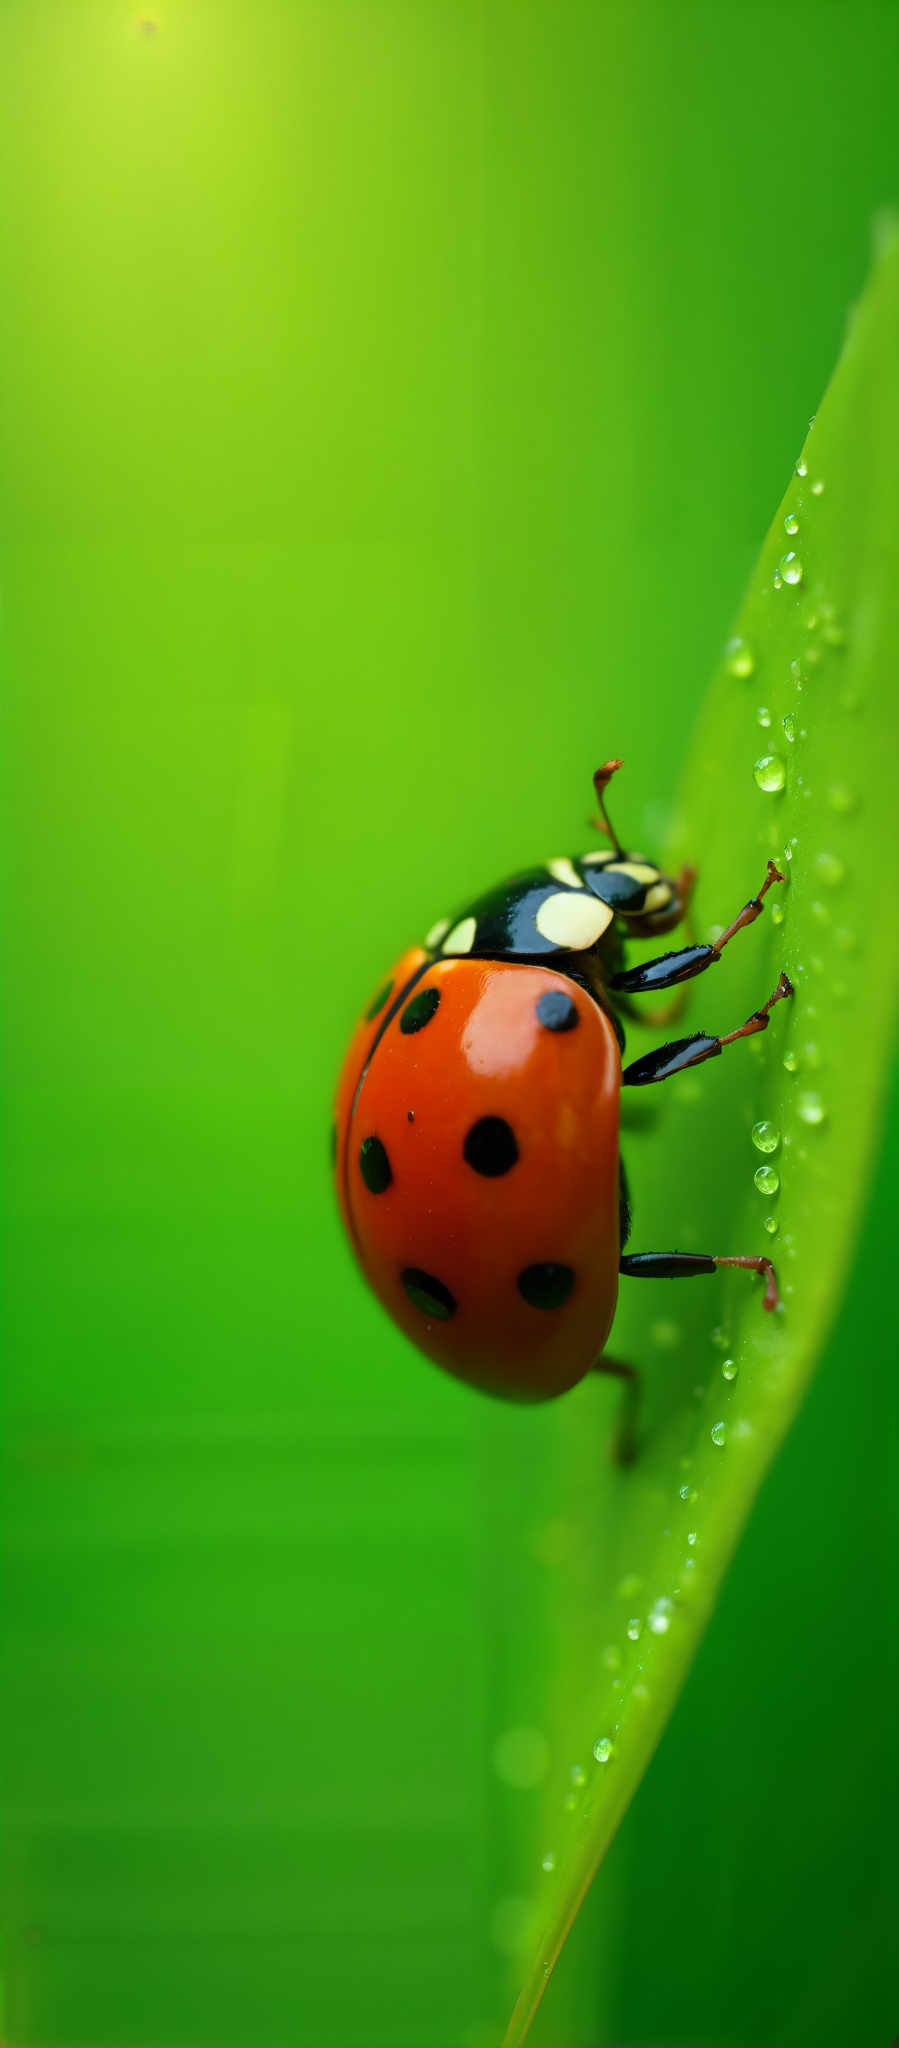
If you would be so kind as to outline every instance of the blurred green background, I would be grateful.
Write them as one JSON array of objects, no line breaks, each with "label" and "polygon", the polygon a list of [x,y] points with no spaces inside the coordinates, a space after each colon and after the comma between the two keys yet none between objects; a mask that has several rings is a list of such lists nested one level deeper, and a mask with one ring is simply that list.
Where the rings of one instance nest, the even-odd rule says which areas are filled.
[{"label": "blurred green background", "polygon": [[[395,1334],[357,1279],[335,1221],[325,1157],[335,1068],[358,1007],[393,956],[468,890],[584,837],[591,768],[612,752],[628,760],[616,820],[632,842],[659,845],[699,697],[833,361],[866,265],[871,214],[899,194],[899,11],[884,4],[498,4],[498,0],[179,0],[145,13],[107,0],[7,0],[1,16],[2,609],[7,776],[6,1341],[3,1430],[2,1926],[7,2040],[14,2044],[183,2044],[183,2048],[480,2048],[507,2007],[512,1943],[539,1799],[540,1731],[543,1570],[565,1523],[548,1410],[507,1414],[442,1378]],[[541,2041],[828,2045],[889,2041],[898,2023],[890,1974],[895,1517],[884,1448],[895,1403],[889,1284],[899,1152],[895,1113],[852,1292],[808,1405],[766,1488],[675,1720],[598,1879],[540,2019]]]}]

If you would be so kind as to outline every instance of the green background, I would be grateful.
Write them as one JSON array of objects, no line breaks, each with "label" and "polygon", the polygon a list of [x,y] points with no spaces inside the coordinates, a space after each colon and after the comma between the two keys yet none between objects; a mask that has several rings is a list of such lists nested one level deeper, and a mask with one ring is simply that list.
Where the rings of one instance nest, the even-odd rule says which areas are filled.
[{"label": "green background", "polygon": [[[899,193],[899,12],[885,5],[505,5],[456,0],[168,5],[155,14],[93,0],[8,0],[1,17],[2,609],[7,776],[6,1369],[4,1374],[2,1912],[7,2039],[14,2043],[479,2048],[508,2005],[510,1934],[533,1852],[539,1785],[510,1786],[505,1730],[540,1727],[544,1566],[565,1527],[549,1412],[505,1413],[439,1376],[390,1328],[357,1279],[337,1227],[325,1161],[340,1043],[389,961],[437,915],[499,874],[582,841],[596,761],[627,758],[615,820],[636,844],[660,845],[699,697],[833,361],[866,266],[871,213]],[[851,1294],[807,1406],[764,1492],[676,1717],[594,1888],[539,2020],[540,2040],[832,2046],[894,2034],[891,1773],[894,1520],[885,1450],[895,1406],[890,1292],[899,1136],[894,1115]],[[872,915],[889,914],[889,886],[872,877]]]}]

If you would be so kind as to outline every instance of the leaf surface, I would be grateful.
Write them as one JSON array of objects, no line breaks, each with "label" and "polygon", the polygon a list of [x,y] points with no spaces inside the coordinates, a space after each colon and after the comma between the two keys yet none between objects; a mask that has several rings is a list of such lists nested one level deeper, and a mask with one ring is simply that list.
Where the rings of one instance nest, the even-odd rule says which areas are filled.
[{"label": "leaf surface", "polygon": [[[667,1723],[757,1491],[798,1408],[845,1282],[877,1140],[896,993],[894,710],[899,654],[899,236],[885,232],[870,283],[850,322],[844,350],[773,523],[699,721],[668,849],[672,867],[689,860],[701,868],[694,904],[698,938],[715,937],[760,885],[770,856],[786,878],[766,899],[766,916],[738,935],[691,995],[686,1021],[661,1034],[629,1029],[628,1058],[667,1035],[731,1031],[760,1006],[785,968],[796,995],[773,1009],[769,1031],[726,1049],[723,1056],[623,1101],[622,1147],[635,1195],[631,1251],[679,1250],[773,1256],[781,1284],[781,1309],[764,1315],[759,1281],[737,1270],[687,1282],[623,1280],[611,1351],[640,1365],[645,1381],[642,1446],[636,1466],[619,1472],[607,1464],[612,1407],[592,1379],[560,1406],[557,1443],[568,1530],[553,1571],[550,1644],[552,1756],[524,1975],[506,2037],[507,2048],[523,2041],[577,1910]],[[613,815],[626,833],[624,775]]]}]

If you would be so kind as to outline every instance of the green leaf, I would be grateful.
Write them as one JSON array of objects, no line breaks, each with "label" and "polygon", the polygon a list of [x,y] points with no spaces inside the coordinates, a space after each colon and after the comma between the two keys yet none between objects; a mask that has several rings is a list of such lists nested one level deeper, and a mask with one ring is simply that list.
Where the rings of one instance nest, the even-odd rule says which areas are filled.
[{"label": "green leaf", "polygon": [[[852,317],[843,353],[774,522],[699,722],[669,850],[673,862],[694,861],[701,871],[694,904],[698,938],[720,932],[761,884],[770,855],[786,877],[766,898],[766,916],[738,934],[691,997],[685,1031],[729,1032],[759,1007],[786,968],[796,995],[773,1010],[768,1031],[638,1097],[633,1129],[621,1131],[635,1199],[631,1251],[672,1249],[773,1256],[780,1276],[782,1308],[766,1316],[757,1278],[736,1270],[683,1283],[624,1280],[611,1350],[645,1372],[642,1451],[634,1468],[616,1471],[607,1464],[614,1396],[593,1378],[559,1407],[559,1445],[570,1517],[564,1555],[555,1563],[552,1754],[526,1972],[505,2040],[522,2042],[576,1912],[666,1725],[758,1488],[798,1408],[846,1279],[876,1143],[896,991],[894,828],[896,768],[892,743],[899,639],[899,236],[886,234],[868,289]],[[615,819],[626,836],[626,773],[615,790]],[[757,1169],[777,1175],[776,1192],[756,1186]],[[764,1122],[773,1151],[759,1150],[752,1131]],[[628,1056],[658,1038],[634,1031]],[[696,535],[695,574],[703,575],[703,534]]]}]

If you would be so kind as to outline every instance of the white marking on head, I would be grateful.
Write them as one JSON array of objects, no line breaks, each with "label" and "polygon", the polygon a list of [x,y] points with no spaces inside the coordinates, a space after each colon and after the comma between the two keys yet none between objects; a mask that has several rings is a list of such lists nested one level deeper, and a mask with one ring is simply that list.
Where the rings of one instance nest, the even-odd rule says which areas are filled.
[{"label": "white marking on head", "polygon": [[566,857],[559,857],[549,860],[546,864],[548,873],[557,881],[565,884],[572,888],[581,889],[585,886],[582,877],[578,875],[570,859]]},{"label": "white marking on head", "polygon": [[659,872],[657,868],[635,858],[630,860],[624,859],[614,861],[615,872],[621,872],[643,886],[647,886],[658,881]]},{"label": "white marking on head", "polygon": [[669,907],[673,899],[673,891],[669,882],[659,881],[647,891],[642,914],[649,914]]}]

